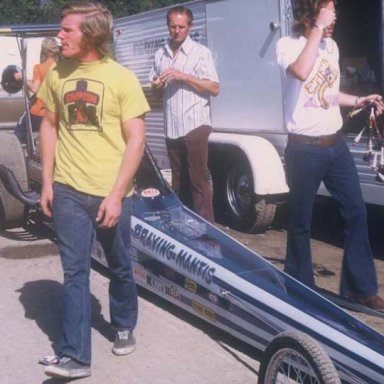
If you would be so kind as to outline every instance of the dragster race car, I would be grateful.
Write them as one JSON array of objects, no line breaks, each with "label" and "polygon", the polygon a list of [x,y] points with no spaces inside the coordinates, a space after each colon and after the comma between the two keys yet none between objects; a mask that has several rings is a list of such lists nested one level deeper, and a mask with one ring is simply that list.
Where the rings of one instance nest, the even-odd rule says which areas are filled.
[{"label": "dragster race car", "polygon": [[[136,176],[131,229],[131,251],[134,275],[137,284],[201,318],[263,352],[259,375],[259,383],[366,383],[382,384],[384,380],[384,336],[347,312],[319,293],[305,286],[280,270],[262,257],[238,242],[184,206],[163,177],[148,148]],[[16,198],[34,205],[38,204],[37,194],[22,190],[12,170],[2,164],[0,168],[0,177],[5,189]],[[107,271],[107,262],[102,248],[96,240],[92,255],[95,264]],[[0,140],[8,140],[12,134],[0,133]]]},{"label": "dragster race car", "polygon": [[[260,384],[283,383],[314,383],[329,384],[345,382],[354,384],[373,383],[384,384],[384,336],[356,318],[322,294],[305,286],[280,270],[261,256],[241,244],[184,206],[164,178],[148,148],[135,178],[135,188],[131,229],[131,251],[134,275],[137,284],[204,320],[263,352],[258,379]],[[23,147],[12,132],[0,132],[0,141],[2,148],[0,152],[0,226],[22,224],[30,214],[39,215],[39,196],[41,177],[39,170],[38,138],[27,125],[27,144]],[[103,250],[96,240],[92,255],[95,264],[107,270],[107,264]]]},{"label": "dragster race car", "polygon": [[[132,223],[132,254],[134,274],[138,284],[264,352],[259,375],[259,383],[283,383],[287,382],[310,383],[337,383],[341,381],[351,383],[382,383],[384,379],[384,336],[364,324],[320,294],[308,288],[278,269],[270,263],[191,211],[183,205],[164,179],[148,150],[137,174]],[[93,254],[95,260],[106,265],[102,249],[96,245]]]},{"label": "dragster race car", "polygon": [[[283,383],[286,378],[298,383],[354,383],[373,383],[382,384],[384,380],[384,336],[348,313],[320,294],[303,285],[184,206],[163,177],[148,149],[136,175],[131,234],[132,239],[131,250],[135,280],[141,286],[264,352],[260,368],[259,383]],[[7,161],[2,154],[0,158],[0,178],[5,191],[31,210],[38,210],[39,195],[37,190],[23,190],[12,169],[15,161]],[[0,140],[14,155],[22,153],[21,145],[13,134],[0,132]],[[108,267],[101,247],[96,241],[92,256],[95,263]]]}]

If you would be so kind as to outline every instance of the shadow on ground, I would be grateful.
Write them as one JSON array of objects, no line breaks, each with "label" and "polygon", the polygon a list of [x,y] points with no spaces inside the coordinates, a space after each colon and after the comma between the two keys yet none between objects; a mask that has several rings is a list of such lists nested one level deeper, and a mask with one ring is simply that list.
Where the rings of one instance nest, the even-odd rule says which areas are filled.
[{"label": "shadow on ground", "polygon": [[7,239],[18,241],[27,241],[31,242],[44,239],[49,239],[55,241],[54,233],[52,229],[47,225],[42,222],[28,221],[23,227],[12,229],[4,230],[0,230],[0,235]]},{"label": "shadow on ground", "polygon": [[[24,308],[26,318],[35,321],[43,333],[47,335],[52,344],[53,352],[57,347],[57,343],[61,333],[61,302],[62,286],[59,282],[51,280],[36,280],[38,281],[26,282],[17,292],[20,294],[19,299]],[[114,333],[110,326],[109,322],[105,320],[101,312],[101,306],[98,299],[91,295],[92,305],[92,327],[98,331],[102,335],[109,340],[113,342]],[[46,351],[49,355],[52,351]]]}]

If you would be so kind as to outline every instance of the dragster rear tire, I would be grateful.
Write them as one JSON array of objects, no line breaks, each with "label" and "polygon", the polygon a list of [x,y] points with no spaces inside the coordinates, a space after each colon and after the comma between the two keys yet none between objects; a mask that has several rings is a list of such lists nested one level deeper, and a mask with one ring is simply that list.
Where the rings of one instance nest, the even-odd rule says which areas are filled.
[{"label": "dragster rear tire", "polygon": [[[27,173],[25,160],[22,148],[20,142],[14,134],[9,132],[0,132],[0,143],[1,147],[0,156],[0,163],[10,169],[14,174],[22,189],[27,191],[28,187]],[[8,193],[1,181],[0,182],[0,229],[8,229],[20,226],[24,224],[27,210],[25,205]]]},{"label": "dragster rear tire", "polygon": [[333,363],[326,352],[313,338],[306,334],[296,330],[290,330],[278,334],[269,344],[263,354],[260,366],[258,384],[275,384],[285,382],[289,379],[289,383],[294,383],[341,384],[341,380]]}]

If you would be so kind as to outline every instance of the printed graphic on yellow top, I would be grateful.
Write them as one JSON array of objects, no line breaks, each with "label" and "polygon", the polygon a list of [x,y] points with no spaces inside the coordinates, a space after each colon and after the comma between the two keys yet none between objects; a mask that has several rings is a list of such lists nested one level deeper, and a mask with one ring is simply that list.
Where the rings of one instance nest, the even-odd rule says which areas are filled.
[{"label": "printed graphic on yellow top", "polygon": [[104,85],[100,82],[92,80],[73,80],[65,82],[63,89],[63,95],[64,105],[67,111],[68,119],[68,129],[73,130],[93,130],[102,131],[101,120],[102,122],[102,110],[104,90]]},{"label": "printed graphic on yellow top", "polygon": [[[49,72],[39,90],[38,95],[45,103],[47,110],[58,114],[58,140],[56,148],[54,180],[70,186],[78,191],[97,196],[107,196],[113,187],[118,173],[126,146],[122,133],[122,122],[144,115],[149,109],[148,105],[139,82],[133,72],[123,67],[111,59],[106,57],[95,62],[79,64],[71,60],[60,61],[55,68]],[[133,184],[127,191],[127,195],[133,194]]]}]

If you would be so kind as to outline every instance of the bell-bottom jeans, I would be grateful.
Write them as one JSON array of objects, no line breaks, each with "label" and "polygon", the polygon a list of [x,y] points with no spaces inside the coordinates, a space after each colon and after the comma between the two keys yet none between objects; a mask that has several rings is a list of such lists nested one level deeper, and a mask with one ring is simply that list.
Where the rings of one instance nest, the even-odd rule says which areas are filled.
[{"label": "bell-bottom jeans", "polygon": [[[337,144],[326,147],[322,147],[318,145],[289,142],[286,149],[285,159],[286,163],[288,183],[290,188],[289,197],[289,210],[287,248],[285,267],[286,272],[308,286],[315,287],[315,283],[312,265],[310,243],[310,230],[314,203],[319,186],[322,181],[332,197],[336,200],[345,224],[345,240],[340,287],[340,294],[347,296],[366,297],[377,293],[378,289],[376,273],[368,235],[366,208],[363,200],[357,172],[354,161],[346,143],[341,137]],[[328,225],[325,220],[324,225]]]}]

